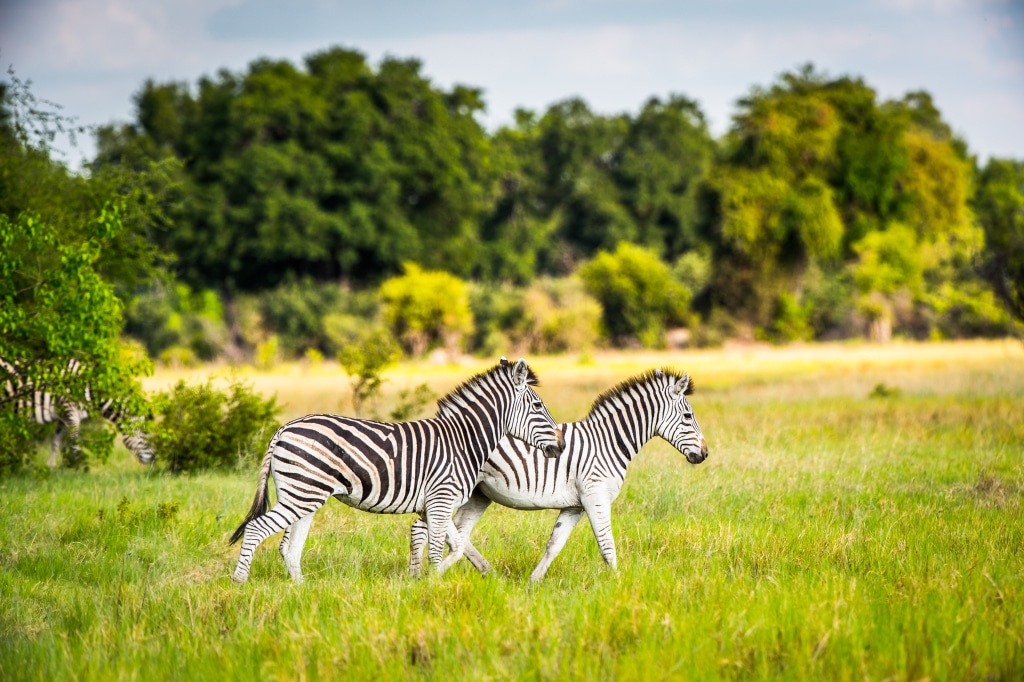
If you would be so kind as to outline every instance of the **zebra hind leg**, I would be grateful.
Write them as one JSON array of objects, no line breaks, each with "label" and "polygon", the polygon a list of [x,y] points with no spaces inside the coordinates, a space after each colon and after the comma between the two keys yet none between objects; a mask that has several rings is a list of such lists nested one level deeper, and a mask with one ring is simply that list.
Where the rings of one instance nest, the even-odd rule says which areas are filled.
[{"label": "zebra hind leg", "polygon": [[280,547],[280,551],[292,580],[301,585],[304,581],[300,566],[301,555],[313,520],[314,513],[310,513],[291,524],[286,530]]},{"label": "zebra hind leg", "polygon": [[[254,553],[256,549],[265,539],[295,523],[300,517],[295,508],[282,505],[280,497],[274,507],[266,513],[248,522],[245,527],[244,536],[236,569],[231,579],[237,583],[244,583],[248,578]],[[288,542],[290,550],[296,539],[294,532]],[[308,511],[309,516],[324,503],[320,502],[314,509]]]},{"label": "zebra hind leg", "polygon": [[582,517],[584,513],[583,508],[572,508],[562,509],[557,518],[544,555],[541,560],[530,575],[530,581],[537,582],[542,579],[553,561],[561,551],[572,530]]}]

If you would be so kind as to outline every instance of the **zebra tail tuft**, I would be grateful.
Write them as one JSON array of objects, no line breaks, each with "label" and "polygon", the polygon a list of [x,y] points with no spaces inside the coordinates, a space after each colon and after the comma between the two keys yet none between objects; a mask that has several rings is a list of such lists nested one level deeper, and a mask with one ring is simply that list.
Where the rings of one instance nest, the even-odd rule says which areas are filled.
[{"label": "zebra tail tuft", "polygon": [[269,497],[268,493],[270,468],[273,451],[279,436],[275,434],[268,446],[260,471],[259,480],[254,500],[246,518],[234,532],[229,541],[229,547],[241,539],[248,523],[267,512],[269,507]]}]

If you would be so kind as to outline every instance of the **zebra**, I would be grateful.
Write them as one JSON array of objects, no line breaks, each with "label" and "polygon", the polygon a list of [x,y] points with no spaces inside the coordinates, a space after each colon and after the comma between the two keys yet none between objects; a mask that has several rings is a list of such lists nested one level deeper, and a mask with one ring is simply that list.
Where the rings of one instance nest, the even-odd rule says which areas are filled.
[{"label": "zebra", "polygon": [[[94,396],[90,386],[86,383],[83,401],[76,400],[67,394],[57,393],[36,387],[15,364],[0,358],[0,368],[7,376],[2,388],[0,404],[10,404],[16,413],[40,425],[57,422],[57,430],[54,436],[47,464],[51,469],[57,466],[61,447],[66,437],[70,446],[76,454],[80,451],[79,432],[81,422],[92,414],[112,422],[121,434],[125,446],[141,464],[150,464],[156,456],[150,438],[144,427],[146,418],[128,409],[126,401],[116,397]],[[62,375],[78,375],[83,369],[82,363],[75,359],[70,359]]]},{"label": "zebra", "polygon": [[[611,524],[611,504],[618,496],[629,465],[642,446],[657,434],[670,442],[694,465],[705,461],[709,449],[687,398],[695,388],[688,375],[675,370],[655,369],[630,378],[598,396],[585,420],[564,424],[565,452],[553,462],[537,450],[506,438],[502,439],[483,466],[473,496],[457,511],[453,522],[460,537],[455,539],[466,556],[483,575],[492,567],[470,542],[472,529],[492,502],[520,510],[560,509],[545,552],[529,579],[540,582],[584,513],[589,517],[602,557],[611,570],[618,566]],[[420,567],[425,528],[416,520],[411,530],[410,573],[417,574]]]},{"label": "zebra", "polygon": [[[452,526],[452,512],[468,500],[486,456],[505,435],[524,439],[555,457],[565,448],[561,431],[532,387],[538,385],[538,379],[522,358],[513,365],[503,357],[498,365],[469,379],[440,400],[435,418],[399,423],[385,423],[324,414],[307,415],[283,426],[272,436],[261,467],[255,498],[246,518],[233,534],[228,544],[243,540],[233,580],[240,583],[247,580],[256,546],[272,534],[285,529],[279,549],[293,582],[302,583],[300,557],[315,512],[332,496],[350,506],[373,513],[417,513],[425,525],[429,559],[441,574],[462,556],[456,539],[451,553],[442,561],[445,537]],[[268,512],[268,477],[273,476],[278,500]]]}]

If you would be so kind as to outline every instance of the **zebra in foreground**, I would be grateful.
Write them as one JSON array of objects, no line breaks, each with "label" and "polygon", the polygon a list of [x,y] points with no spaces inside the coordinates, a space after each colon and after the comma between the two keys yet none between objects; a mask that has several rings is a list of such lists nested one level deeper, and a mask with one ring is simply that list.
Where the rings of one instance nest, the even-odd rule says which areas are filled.
[{"label": "zebra in foreground", "polygon": [[[462,555],[452,523],[452,512],[468,500],[486,457],[505,435],[523,439],[554,457],[565,447],[561,431],[532,387],[539,382],[522,358],[512,366],[504,357],[498,365],[467,380],[438,402],[439,408],[436,418],[398,423],[385,423],[321,414],[306,416],[286,424],[271,438],[260,472],[256,495],[249,514],[232,536],[229,545],[244,537],[233,581],[244,582],[248,577],[254,551],[261,542],[274,533],[286,528],[280,548],[287,569],[294,582],[302,583],[300,556],[315,512],[332,496],[348,505],[372,513],[418,513],[425,527],[429,559],[442,573]],[[272,474],[277,492],[277,503],[268,511],[267,485]],[[442,561],[445,539],[451,530],[453,551]]]},{"label": "zebra in foreground", "polygon": [[[113,423],[121,434],[125,446],[141,464],[148,464],[153,461],[155,452],[144,428],[145,417],[128,410],[125,402],[117,397],[95,396],[89,385],[85,386],[84,401],[78,401],[68,395],[37,389],[30,380],[24,376],[17,366],[0,358],[0,371],[7,375],[2,387],[2,403],[10,404],[16,413],[40,425],[57,422],[58,427],[53,439],[47,466],[54,469],[57,465],[61,447],[65,439],[76,454],[80,451],[79,432],[81,422],[91,415],[101,417]],[[78,375],[84,367],[78,360],[72,359],[64,370],[65,374]]]},{"label": "zebra in foreground", "polygon": [[[564,425],[565,450],[557,460],[550,460],[537,450],[508,439],[502,439],[481,470],[478,485],[468,502],[458,510],[453,520],[459,536],[456,540],[466,556],[482,574],[491,570],[490,564],[473,546],[469,535],[492,501],[521,510],[560,509],[544,555],[529,578],[540,581],[584,514],[588,516],[602,556],[609,568],[616,569],[617,559],[611,524],[611,505],[618,495],[631,462],[643,445],[656,435],[666,439],[694,465],[703,462],[708,457],[708,447],[687,398],[695,389],[688,375],[672,370],[652,370],[625,381],[598,396],[585,420]],[[412,526],[410,573],[419,573],[425,529],[418,520]]]}]

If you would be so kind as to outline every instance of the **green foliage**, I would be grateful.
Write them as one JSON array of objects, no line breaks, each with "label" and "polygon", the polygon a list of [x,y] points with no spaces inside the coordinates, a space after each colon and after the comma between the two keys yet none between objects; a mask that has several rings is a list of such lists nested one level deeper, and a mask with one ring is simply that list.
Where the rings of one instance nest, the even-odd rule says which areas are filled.
[{"label": "green foliage", "polygon": [[[149,363],[123,347],[118,338],[122,323],[122,306],[112,287],[95,269],[102,246],[122,229],[118,208],[109,206],[93,217],[83,231],[89,236],[83,242],[63,238],[53,226],[32,215],[22,213],[13,221],[0,213],[0,357],[17,366],[24,379],[33,386],[84,403],[87,385],[94,395],[122,396],[132,413],[146,414],[145,401],[134,377],[149,370]],[[1,457],[10,469],[25,458],[22,452],[6,451]],[[82,370],[74,374],[64,372],[72,359],[81,362]],[[21,439],[28,437],[30,428],[13,427]],[[109,448],[97,442],[97,453],[109,452]],[[0,410],[7,401],[21,397],[15,395],[0,402]]]},{"label": "green foliage", "polygon": [[425,382],[412,389],[403,389],[398,392],[397,401],[389,413],[389,419],[394,422],[405,421],[417,418],[427,405],[435,400],[436,396]]},{"label": "green foliage", "polygon": [[375,404],[384,380],[382,376],[383,371],[397,361],[402,352],[389,332],[383,329],[376,329],[362,335],[360,341],[347,344],[339,351],[338,361],[353,381],[353,404],[356,415],[362,416],[364,406],[368,401]]},{"label": "green foliage", "polygon": [[125,333],[142,342],[151,358],[177,358],[179,363],[188,364],[187,357],[208,361],[220,356],[228,343],[228,332],[224,317],[223,307],[215,292],[208,290],[194,292],[185,284],[178,283],[173,285],[162,284],[133,298],[126,311]]},{"label": "green foliage", "polygon": [[248,385],[236,379],[232,380],[226,391],[216,388],[210,380],[192,386],[181,380],[170,390],[157,393],[152,399],[156,422],[152,435],[157,464],[174,473],[195,472],[210,469],[228,469],[261,456],[270,437],[280,424],[278,417],[281,411],[274,398],[264,399]]},{"label": "green foliage", "polygon": [[615,344],[624,345],[636,342],[645,347],[660,347],[664,342],[664,332],[667,324],[683,322],[687,316],[689,301],[689,292],[672,278],[671,270],[651,250],[621,242],[614,253],[602,252],[594,259],[580,268],[580,275],[589,293],[599,301],[602,309],[602,323],[606,334]]},{"label": "green foliage", "polygon": [[407,351],[415,357],[422,355],[433,346],[441,345],[451,354],[457,353],[465,336],[473,332],[473,321],[467,284],[455,276],[443,271],[426,271],[411,263],[406,263],[404,275],[392,278],[383,283],[379,292],[385,324],[403,344]]},{"label": "green foliage", "polygon": [[473,116],[484,107],[479,91],[459,85],[446,92],[431,85],[417,61],[385,58],[375,71],[358,51],[333,48],[306,57],[302,69],[284,61],[256,60],[241,75],[223,71],[196,84],[146,82],[136,96],[136,119],[131,125],[101,130],[98,163],[123,163],[126,159],[182,159],[184,201],[174,208],[173,228],[156,234],[159,245],[177,255],[176,273],[193,286],[248,291],[274,286],[288,276],[332,280],[377,281],[411,259],[428,267],[457,264],[469,270],[476,242],[475,220],[480,211],[481,185],[487,184],[487,136]]},{"label": "green foliage", "polygon": [[983,275],[1008,311],[1018,322],[1024,322],[1024,162],[991,158],[980,174],[974,208],[979,222],[984,230],[986,246],[981,270]]}]

